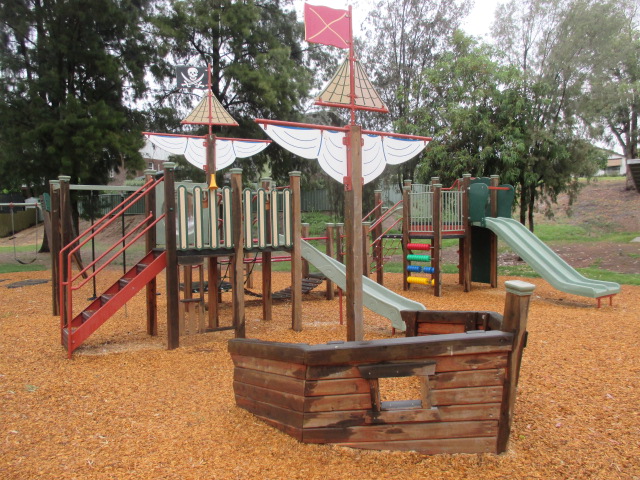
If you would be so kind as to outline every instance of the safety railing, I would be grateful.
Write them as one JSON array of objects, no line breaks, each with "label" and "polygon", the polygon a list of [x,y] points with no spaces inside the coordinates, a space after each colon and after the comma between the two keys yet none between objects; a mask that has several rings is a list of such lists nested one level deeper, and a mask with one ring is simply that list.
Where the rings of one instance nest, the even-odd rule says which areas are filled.
[{"label": "safety railing", "polygon": [[[72,259],[79,253],[81,249],[118,220],[137,202],[149,195],[163,180],[163,178],[149,180],[139,189],[116,206],[106,215],[60,250],[59,255],[59,295],[61,319],[61,328],[69,327],[73,317],[73,292],[79,290],[122,255],[125,251],[150,230],[156,226],[159,221],[163,219],[164,215],[156,216],[151,212],[129,230],[126,234],[119,238],[98,257],[74,274],[72,270]],[[81,277],[83,281],[78,281]]]}]

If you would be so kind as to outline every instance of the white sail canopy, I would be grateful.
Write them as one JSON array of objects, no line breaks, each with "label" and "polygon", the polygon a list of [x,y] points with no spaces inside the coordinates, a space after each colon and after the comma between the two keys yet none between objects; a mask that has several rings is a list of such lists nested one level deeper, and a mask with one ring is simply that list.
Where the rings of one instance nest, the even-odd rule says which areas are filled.
[{"label": "white sail canopy", "polygon": [[[201,169],[206,165],[206,152],[205,139],[201,137],[195,137],[179,136],[156,134],[151,134],[147,137],[155,145],[170,153],[178,155],[184,155],[189,163]],[[241,139],[220,139],[216,138],[216,170],[220,170],[232,164],[236,158],[246,158],[256,154],[265,149],[270,143]]]},{"label": "white sail canopy", "polygon": [[[347,173],[347,151],[343,141],[346,135],[344,131],[336,131],[268,124],[260,124],[268,136],[281,146],[292,153],[308,159],[317,159],[323,171],[341,184]],[[364,183],[368,183],[378,177],[384,170],[387,164],[397,165],[411,159],[420,153],[426,146],[428,142],[422,139],[412,139],[363,133],[362,164]]]}]

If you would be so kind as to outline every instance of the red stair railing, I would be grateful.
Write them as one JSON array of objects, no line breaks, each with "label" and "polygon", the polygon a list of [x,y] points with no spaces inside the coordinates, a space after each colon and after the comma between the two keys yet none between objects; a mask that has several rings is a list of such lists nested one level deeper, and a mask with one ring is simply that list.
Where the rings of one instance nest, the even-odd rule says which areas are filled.
[{"label": "red stair railing", "polygon": [[[152,192],[156,186],[163,182],[163,178],[149,180],[139,189],[125,199],[97,222],[60,250],[59,261],[61,266],[59,274],[59,298],[60,302],[61,330],[68,327],[68,346],[70,351],[72,333],[71,322],[73,318],[73,292],[81,288],[96,276],[146,233],[157,225],[164,218],[165,214],[156,217],[151,213],[145,217],[125,235],[117,240],[101,255],[76,274],[72,276],[72,257],[85,245],[126,213],[129,208]],[[112,252],[120,244],[120,248],[100,266],[94,270],[95,266]],[[140,231],[127,244],[126,242],[136,231]],[[81,277],[85,278],[80,284],[73,285]],[[93,270],[91,274],[87,274],[88,270]]]}]

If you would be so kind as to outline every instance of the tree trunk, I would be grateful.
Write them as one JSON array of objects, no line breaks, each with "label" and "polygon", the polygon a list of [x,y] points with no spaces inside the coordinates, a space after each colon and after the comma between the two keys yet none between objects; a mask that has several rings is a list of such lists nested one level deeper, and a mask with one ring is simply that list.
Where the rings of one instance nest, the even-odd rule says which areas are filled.
[{"label": "tree trunk", "polygon": [[535,192],[535,187],[532,187],[531,190],[528,203],[528,216],[529,230],[534,233],[534,219],[535,199],[536,199]]}]

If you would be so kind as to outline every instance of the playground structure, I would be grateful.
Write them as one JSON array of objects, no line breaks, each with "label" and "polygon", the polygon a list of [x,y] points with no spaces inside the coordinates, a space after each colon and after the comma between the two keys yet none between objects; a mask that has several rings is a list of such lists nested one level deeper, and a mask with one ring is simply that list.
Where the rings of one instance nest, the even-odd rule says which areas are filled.
[{"label": "playground structure", "polygon": [[[449,188],[443,188],[436,176],[429,185],[413,184],[406,180],[403,190],[403,199],[374,221],[370,229],[373,235],[372,250],[374,270],[378,272],[377,281],[382,284],[384,263],[383,240],[402,238],[403,287],[406,291],[413,285],[433,286],[434,296],[442,296],[441,267],[442,240],[447,239],[457,239],[459,243],[458,280],[466,292],[471,290],[472,282],[485,283],[496,289],[498,280],[498,237],[556,289],[572,294],[596,299],[599,308],[603,299],[608,299],[611,305],[613,296],[620,292],[618,283],[588,279],[577,272],[525,227],[511,217],[515,189],[510,185],[500,185],[498,176],[494,175],[489,178],[471,178],[471,174],[466,174]],[[381,228],[382,222],[392,217],[402,210],[402,218],[395,221],[383,233]],[[401,221],[402,235],[387,234],[391,229],[396,228]],[[380,210],[382,205],[378,193],[376,209]]]},{"label": "playground structure", "polygon": [[[155,178],[156,172],[148,171],[145,185],[125,198],[121,203],[77,237],[71,235],[70,190],[89,190],[95,187],[70,185],[66,175],[50,183],[51,211],[52,305],[54,315],[61,315],[61,340],[69,355],[142,288],[146,289],[148,334],[157,335],[157,294],[156,275],[166,268],[167,282],[167,314],[168,348],[176,348],[186,326],[193,333],[233,329],[238,337],[244,337],[244,292],[261,298],[264,320],[271,320],[273,299],[292,298],[292,329],[302,330],[301,296],[326,281],[326,299],[333,299],[335,288],[346,289],[346,266],[332,257],[336,243],[336,258],[344,262],[345,250],[341,225],[327,224],[327,236],[307,238],[326,242],[326,255],[301,238],[305,227],[300,221],[300,173],[291,172],[289,187],[276,187],[267,179],[263,179],[262,186],[254,191],[242,187],[241,170],[232,168],[230,185],[213,191],[203,185],[188,183],[174,184],[174,164],[166,163],[164,176]],[[364,305],[388,318],[395,329],[405,330],[400,311],[425,309],[422,305],[398,295],[368,279],[363,279]],[[225,287],[221,266],[224,262],[230,272],[233,319],[231,325],[220,326],[217,291]],[[122,232],[99,256],[83,262],[79,253],[107,229],[123,222]],[[276,261],[291,261],[292,287],[281,292],[271,292],[271,264]],[[95,287],[96,279],[105,268],[118,262],[123,264],[123,277],[98,295]],[[253,293],[245,288],[245,266],[262,265],[261,293]],[[123,216],[141,201],[145,204],[143,218],[125,233]],[[91,281],[95,284],[91,303],[78,311],[77,293]],[[126,256],[131,247],[144,239],[143,258],[127,268]],[[317,275],[309,274],[309,262],[321,272]],[[199,273],[200,281],[193,284],[192,271]],[[275,251],[289,253],[284,256],[272,256]],[[184,283],[180,284],[180,266]]]},{"label": "playground structure", "polygon": [[[529,302],[534,286],[520,281],[510,281],[506,283],[507,292],[504,315],[493,312],[402,311],[407,327],[407,337],[363,342],[331,342],[324,345],[288,344],[249,339],[230,339],[228,347],[234,362],[234,390],[237,405],[249,411],[269,424],[305,443],[329,443],[356,448],[384,450],[413,450],[427,454],[452,453],[503,453],[507,447],[523,349],[526,343],[526,327]],[[420,385],[414,398],[384,402],[384,379],[410,377]]]}]

